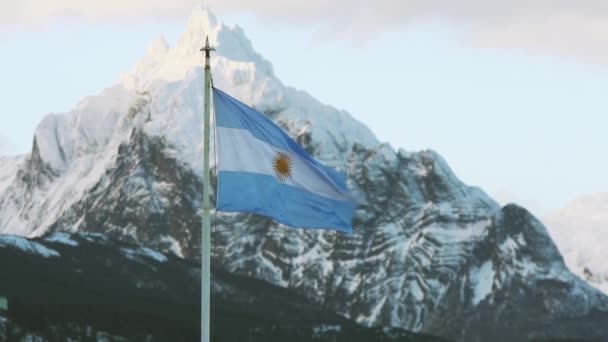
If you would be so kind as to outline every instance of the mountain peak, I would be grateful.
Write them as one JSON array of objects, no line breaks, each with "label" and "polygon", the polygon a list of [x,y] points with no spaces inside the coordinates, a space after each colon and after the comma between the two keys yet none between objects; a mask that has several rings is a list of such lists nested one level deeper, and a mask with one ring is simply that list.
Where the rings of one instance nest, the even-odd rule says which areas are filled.
[{"label": "mountain peak", "polygon": [[188,27],[190,27],[194,24],[199,26],[202,24],[203,27],[212,27],[217,25],[218,23],[217,17],[215,15],[210,9],[206,3],[196,6],[195,6],[190,16]]},{"label": "mountain peak", "polygon": [[146,91],[152,81],[159,80],[171,82],[185,80],[192,71],[204,65],[204,54],[200,51],[208,37],[210,44],[217,49],[212,55],[211,63],[214,74],[223,73],[223,69],[228,69],[237,74],[235,79],[230,80],[230,84],[243,81],[243,75],[259,73],[260,79],[275,78],[271,64],[255,51],[251,42],[239,26],[228,26],[219,21],[210,9],[205,4],[194,8],[183,32],[175,45],[170,46],[162,37],[153,42],[144,58],[137,63],[134,72],[123,75],[121,82],[127,89],[138,91]]},{"label": "mountain peak", "polygon": [[211,44],[216,44],[218,40],[218,34],[221,30],[223,25],[205,4],[194,8],[187,23],[185,30],[175,48],[179,50],[183,53],[190,54],[198,54],[200,49],[204,44],[207,37],[209,37]]},{"label": "mountain peak", "polygon": [[164,57],[167,53],[169,50],[169,45],[164,36],[160,36],[149,45],[148,51],[146,55],[152,57]]}]

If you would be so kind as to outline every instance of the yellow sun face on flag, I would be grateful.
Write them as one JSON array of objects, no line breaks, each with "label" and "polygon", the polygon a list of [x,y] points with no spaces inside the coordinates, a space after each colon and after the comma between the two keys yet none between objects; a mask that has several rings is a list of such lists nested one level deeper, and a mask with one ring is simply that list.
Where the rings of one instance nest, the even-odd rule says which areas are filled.
[{"label": "yellow sun face on flag", "polygon": [[280,182],[284,182],[288,178],[292,176],[292,161],[290,156],[286,153],[282,152],[278,152],[275,156],[273,160],[273,168],[276,175]]}]

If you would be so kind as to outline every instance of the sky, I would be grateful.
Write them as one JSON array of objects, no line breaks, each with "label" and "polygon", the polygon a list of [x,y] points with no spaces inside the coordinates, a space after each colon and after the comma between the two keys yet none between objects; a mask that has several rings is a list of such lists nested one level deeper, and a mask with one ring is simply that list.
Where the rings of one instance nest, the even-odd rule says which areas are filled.
[{"label": "sky", "polygon": [[[481,187],[502,203],[516,201],[540,216],[556,210],[582,194],[608,191],[608,158],[603,157],[608,143],[608,102],[604,93],[608,86],[608,5],[604,1],[518,0],[406,1],[379,0],[374,2],[295,0],[289,2],[226,0],[208,4],[223,23],[242,26],[257,51],[272,62],[276,74],[284,83],[306,91],[323,102],[345,110],[370,127],[380,140],[410,151],[432,149],[439,152],[464,182]],[[11,4],[0,4],[0,92],[3,100],[0,130],[0,155],[26,153],[30,148],[34,128],[46,113],[69,111],[79,100],[117,82],[121,73],[132,69],[154,39],[163,34],[171,44],[184,29],[189,12],[196,0],[156,1],[125,0],[119,1],[27,0]]]}]

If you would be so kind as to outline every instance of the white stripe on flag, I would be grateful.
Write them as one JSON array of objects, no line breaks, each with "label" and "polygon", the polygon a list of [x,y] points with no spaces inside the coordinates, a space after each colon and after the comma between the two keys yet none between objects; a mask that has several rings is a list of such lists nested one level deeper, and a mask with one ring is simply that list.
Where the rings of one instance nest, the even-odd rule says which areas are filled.
[{"label": "white stripe on flag", "polygon": [[310,192],[336,200],[348,200],[329,180],[322,177],[315,171],[313,166],[293,151],[286,151],[271,145],[255,137],[246,129],[233,128],[217,126],[218,142],[218,171],[231,171],[264,174],[276,177],[273,165],[275,156],[280,152],[287,153],[292,159],[292,176],[285,180],[284,184],[303,189]]}]

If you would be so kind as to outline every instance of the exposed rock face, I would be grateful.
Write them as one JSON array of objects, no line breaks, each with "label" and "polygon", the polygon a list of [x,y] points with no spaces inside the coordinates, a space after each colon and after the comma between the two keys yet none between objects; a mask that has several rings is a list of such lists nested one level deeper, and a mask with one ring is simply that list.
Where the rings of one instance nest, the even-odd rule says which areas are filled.
[{"label": "exposed rock face", "polygon": [[[460,284],[452,287],[429,328],[443,335],[450,334],[458,340],[471,341],[502,340],[506,341],[563,339],[582,340],[604,340],[608,334],[605,323],[608,319],[608,302],[603,294],[571,273],[565,266],[562,258],[543,225],[524,209],[510,204],[501,210],[488,230],[488,237],[474,252],[468,274],[461,277]],[[474,296],[484,278],[491,279],[491,291],[475,305],[467,305],[467,293],[472,287]],[[477,275],[477,279],[470,276]]]},{"label": "exposed rock face", "polygon": [[[292,290],[321,305],[366,325],[393,326],[415,331],[437,333],[462,340],[517,340],[530,337],[555,338],[607,338],[606,297],[573,275],[565,267],[562,258],[542,225],[523,209],[511,205],[502,209],[480,189],[462,184],[439,155],[432,151],[410,153],[380,144],[368,129],[344,112],[321,104],[306,94],[283,86],[274,75],[270,64],[255,53],[240,29],[224,27],[205,11],[196,11],[184,36],[173,49],[157,43],[147,57],[120,84],[84,101],[71,114],[47,117],[36,133],[37,149],[29,157],[11,160],[0,168],[0,222],[5,231],[35,236],[52,231],[104,232],[112,236],[195,260],[199,258],[201,190],[201,137],[202,79],[201,58],[191,50],[207,32],[219,49],[212,66],[216,85],[263,112],[283,127],[319,159],[348,171],[352,187],[360,194],[360,205],[354,217],[354,234],[288,229],[260,216],[221,213],[216,216],[213,234],[213,262],[220,270],[261,279]],[[28,160],[49,171],[47,178],[35,181],[16,175],[31,170]]]},{"label": "exposed rock face", "polygon": [[127,142],[119,146],[115,164],[103,174],[99,183],[95,184],[88,193],[62,214],[48,229],[52,230],[69,230],[77,225],[78,230],[104,233],[134,243],[141,243],[166,251],[170,251],[179,256],[193,259],[200,258],[200,232],[201,222],[199,212],[202,195],[199,190],[202,186],[201,178],[194,174],[191,170],[180,165],[180,162],[166,153],[164,141],[157,137],[146,135],[137,129],[133,129]]}]

